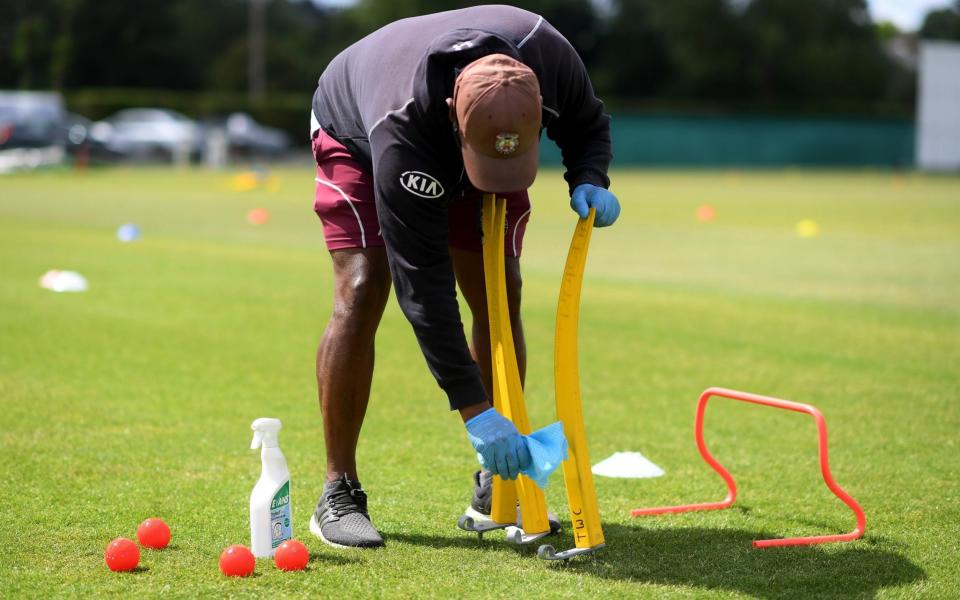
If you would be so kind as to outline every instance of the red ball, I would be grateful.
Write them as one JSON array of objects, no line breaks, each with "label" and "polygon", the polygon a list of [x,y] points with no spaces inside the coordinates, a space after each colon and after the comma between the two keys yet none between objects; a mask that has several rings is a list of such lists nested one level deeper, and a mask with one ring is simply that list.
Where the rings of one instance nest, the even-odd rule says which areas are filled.
[{"label": "red ball", "polygon": [[253,573],[256,562],[253,553],[244,545],[236,544],[228,547],[221,553],[219,561],[220,570],[224,575],[244,577]]},{"label": "red ball", "polygon": [[291,539],[280,544],[275,551],[274,560],[277,567],[284,571],[303,570],[306,566],[309,560],[309,552],[306,546],[302,543],[296,540]]},{"label": "red ball", "polygon": [[137,537],[141,545],[148,548],[157,549],[163,549],[169,544],[171,537],[171,533],[169,528],[163,520],[158,518],[148,518],[140,524],[137,530]]},{"label": "red ball", "polygon": [[107,547],[104,554],[104,558],[107,565],[112,571],[129,571],[134,569],[138,565],[139,559],[139,548],[132,540],[122,537],[118,537],[111,542]]}]

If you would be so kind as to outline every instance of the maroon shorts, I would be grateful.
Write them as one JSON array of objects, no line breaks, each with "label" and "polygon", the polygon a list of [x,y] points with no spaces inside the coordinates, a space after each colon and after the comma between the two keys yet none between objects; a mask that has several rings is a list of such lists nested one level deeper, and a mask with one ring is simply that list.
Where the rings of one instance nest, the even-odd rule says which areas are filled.
[{"label": "maroon shorts", "polygon": [[[381,235],[375,207],[373,178],[349,153],[338,141],[319,130],[314,136],[312,145],[317,167],[314,209],[323,224],[323,233],[328,249],[384,247],[384,241]],[[480,217],[481,192],[472,189],[449,204],[449,245],[457,249],[482,252]],[[530,204],[527,191],[503,194],[507,201],[505,240],[505,256],[516,257],[520,255],[524,233],[530,214]]]}]

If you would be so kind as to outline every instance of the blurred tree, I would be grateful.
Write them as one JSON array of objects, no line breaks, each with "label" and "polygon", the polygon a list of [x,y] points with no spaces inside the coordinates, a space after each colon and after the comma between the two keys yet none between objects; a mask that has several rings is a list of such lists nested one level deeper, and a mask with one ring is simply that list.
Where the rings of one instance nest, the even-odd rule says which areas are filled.
[{"label": "blurred tree", "polygon": [[[196,40],[181,40],[182,20],[178,19],[178,11],[185,0],[141,0],[137,2],[110,2],[94,0],[82,0],[77,8],[73,23],[73,57],[66,76],[66,85],[153,87],[176,89],[195,89],[199,84],[197,58],[204,56],[204,48],[190,44]],[[207,13],[202,16],[216,21],[221,15]],[[210,5],[218,4],[224,0],[213,0]]]},{"label": "blurred tree", "polygon": [[[267,33],[265,49],[266,85],[267,92],[297,90],[310,93],[324,66],[340,51],[364,35],[367,31],[350,13],[339,10],[319,8],[308,2],[275,2],[269,4],[266,16]],[[221,44],[219,49],[205,65],[203,88],[229,91],[242,91],[248,88],[248,39],[246,35],[246,12],[244,8],[236,28]]]},{"label": "blurred tree", "polygon": [[744,13],[744,24],[752,39],[746,86],[763,101],[795,102],[802,106],[820,105],[824,109],[866,104],[885,97],[887,76],[895,67],[885,54],[869,17],[865,0],[752,0]]},{"label": "blurred tree", "polygon": [[338,9],[318,9],[309,2],[296,3],[286,2],[274,2],[268,14],[268,31],[272,32],[267,46],[268,80],[268,90],[301,90],[312,93],[317,80],[327,63],[342,50],[362,37],[368,32],[350,19],[349,13]]},{"label": "blurred tree", "polygon": [[515,0],[515,5],[543,16],[553,26],[575,47],[582,59],[589,69],[595,65],[599,55],[600,38],[602,35],[601,22],[593,3],[589,0]]},{"label": "blurred tree", "polygon": [[50,48],[53,34],[48,23],[53,11],[50,1],[43,0],[33,1],[23,0],[0,3],[0,55],[7,58],[0,61],[0,82],[22,88],[49,86],[47,66],[50,60]]},{"label": "blurred tree", "polygon": [[52,4],[56,9],[58,26],[51,45],[51,54],[49,78],[51,87],[55,89],[63,89],[67,72],[71,63],[74,52],[73,35],[74,28],[73,21],[82,0],[57,0]]},{"label": "blurred tree", "polygon": [[[247,35],[247,8],[245,0],[168,0],[171,4],[173,18],[178,24],[178,44],[185,48],[188,55],[194,57],[190,62],[190,89],[203,89],[223,91],[241,91],[246,89],[247,81],[246,45]],[[238,60],[227,69],[220,67],[226,57],[234,57],[239,50],[240,55]]]},{"label": "blurred tree", "polygon": [[248,96],[251,101],[262,102],[266,91],[266,59],[265,55],[266,35],[266,12],[269,0],[247,0],[248,8],[248,33],[247,37],[248,55],[247,84]]},{"label": "blurred tree", "polygon": [[[871,23],[863,0],[514,0],[517,5],[543,15],[572,42],[583,58],[601,95],[616,105],[638,100],[663,106],[817,110],[868,110],[879,102],[893,101],[906,110],[910,105],[908,77],[884,55],[883,42],[894,32]],[[242,93],[249,87],[248,52],[249,0],[1,0],[0,11],[0,87],[139,88]],[[309,95],[319,74],[334,55],[370,31],[396,19],[482,3],[456,0],[359,0],[349,8],[333,8],[308,0],[270,0],[266,9],[265,84],[268,99],[283,91]],[[955,38],[960,5],[929,14],[923,32],[930,37]]]},{"label": "blurred tree", "polygon": [[369,32],[379,28],[391,22],[404,18],[449,10],[477,4],[483,4],[483,2],[464,2],[457,0],[358,0],[355,7],[349,10],[349,16],[364,30]]},{"label": "blurred tree", "polygon": [[670,55],[668,35],[655,19],[657,4],[654,0],[618,0],[612,4],[601,25],[599,54],[597,63],[591,70],[594,85],[603,97],[615,96],[637,98],[648,98],[662,94],[675,67]]},{"label": "blurred tree", "polygon": [[928,39],[960,40],[960,1],[957,1],[953,6],[929,12],[925,17],[923,24],[920,31],[921,37]]},{"label": "blurred tree", "polygon": [[741,16],[742,4],[723,0],[675,0],[671,2],[651,2],[653,22],[669,41],[669,57],[671,72],[664,91],[671,97],[699,99],[712,99],[721,103],[751,95],[744,74],[750,65],[751,47],[751,35]]},{"label": "blurred tree", "polygon": [[[591,0],[513,0],[509,4],[541,15],[568,38],[588,64],[597,45],[597,15]],[[396,20],[415,16],[485,4],[490,2],[454,0],[358,0],[357,5],[347,13],[350,19],[363,31],[370,32]]]},{"label": "blurred tree", "polygon": [[884,21],[875,24],[875,30],[878,37],[882,42],[887,42],[903,34],[898,27],[892,22],[888,21]]},{"label": "blurred tree", "polygon": [[43,65],[49,58],[50,33],[46,21],[40,17],[33,15],[21,19],[13,33],[10,56],[11,62],[19,71],[18,86],[26,88],[43,86],[47,80],[42,77]]}]

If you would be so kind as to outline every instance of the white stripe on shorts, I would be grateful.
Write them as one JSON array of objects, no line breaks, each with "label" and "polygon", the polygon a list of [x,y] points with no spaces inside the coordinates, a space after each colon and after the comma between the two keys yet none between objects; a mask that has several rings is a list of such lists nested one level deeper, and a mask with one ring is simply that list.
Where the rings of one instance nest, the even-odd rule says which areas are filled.
[{"label": "white stripe on shorts", "polygon": [[517,220],[514,226],[512,237],[513,256],[517,256],[517,236],[519,229],[521,221],[525,218],[529,218],[531,210],[529,207]]},{"label": "white stripe on shorts", "polygon": [[337,191],[348,204],[356,217],[361,234],[361,241],[363,249],[367,247],[364,228],[361,220],[352,200],[337,186],[331,182],[323,180],[317,177],[315,181],[320,184],[327,186]]}]

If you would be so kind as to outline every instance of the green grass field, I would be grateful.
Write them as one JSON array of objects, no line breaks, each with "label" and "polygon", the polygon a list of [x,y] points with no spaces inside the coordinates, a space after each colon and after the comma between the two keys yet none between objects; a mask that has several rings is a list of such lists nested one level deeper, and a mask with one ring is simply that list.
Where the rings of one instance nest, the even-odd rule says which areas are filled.
[{"label": "green grass field", "polygon": [[[231,191],[229,174],[142,168],[23,174],[0,177],[0,541],[3,596],[362,597],[959,597],[960,593],[960,397],[960,178],[875,173],[617,171],[614,188],[625,206],[618,225],[594,232],[581,306],[580,348],[584,409],[593,463],[617,451],[640,451],[667,471],[658,479],[596,481],[608,545],[599,555],[558,566],[539,561],[533,548],[507,547],[496,533],[481,543],[454,526],[468,500],[475,461],[461,424],[429,375],[409,327],[391,299],[378,339],[378,366],[359,458],[373,518],[389,542],[383,551],[358,552],[331,550],[310,536],[306,524],[322,486],[324,457],[312,359],[332,301],[330,269],[318,222],[311,211],[313,175],[307,166],[274,171],[270,189]],[[867,511],[868,535],[853,544],[755,551],[749,541],[759,537],[837,533],[853,529],[853,517],[819,480],[814,426],[802,415],[719,401],[708,412],[710,450],[737,476],[741,499],[728,511],[632,519],[633,507],[722,498],[723,483],[698,457],[691,432],[697,395],[712,384],[817,404],[829,422],[833,474]],[[558,172],[546,172],[533,189],[534,211],[524,248],[525,318],[530,356],[526,401],[535,427],[553,421],[552,354],[553,319],[562,266],[574,224]],[[313,552],[307,572],[284,574],[263,560],[250,580],[227,579],[217,571],[217,556],[228,543],[249,543],[247,497],[259,474],[259,454],[249,449],[251,420],[262,415],[282,418],[281,445],[290,464],[295,533]],[[172,548],[142,553],[139,571],[115,575],[103,565],[103,549],[114,536],[133,537],[139,521],[162,516],[173,528]],[[50,268],[80,270],[91,282],[86,294],[58,294],[39,288],[38,278]],[[551,509],[567,519],[562,477],[555,475],[547,494]],[[143,239],[122,245],[113,234],[124,221],[140,224]],[[806,217],[820,224],[819,237],[798,238],[794,225]],[[269,208],[270,222],[257,228],[245,222],[249,209]],[[717,207],[715,221],[696,221],[695,208],[704,202]],[[572,544],[568,526],[556,547]]]}]

